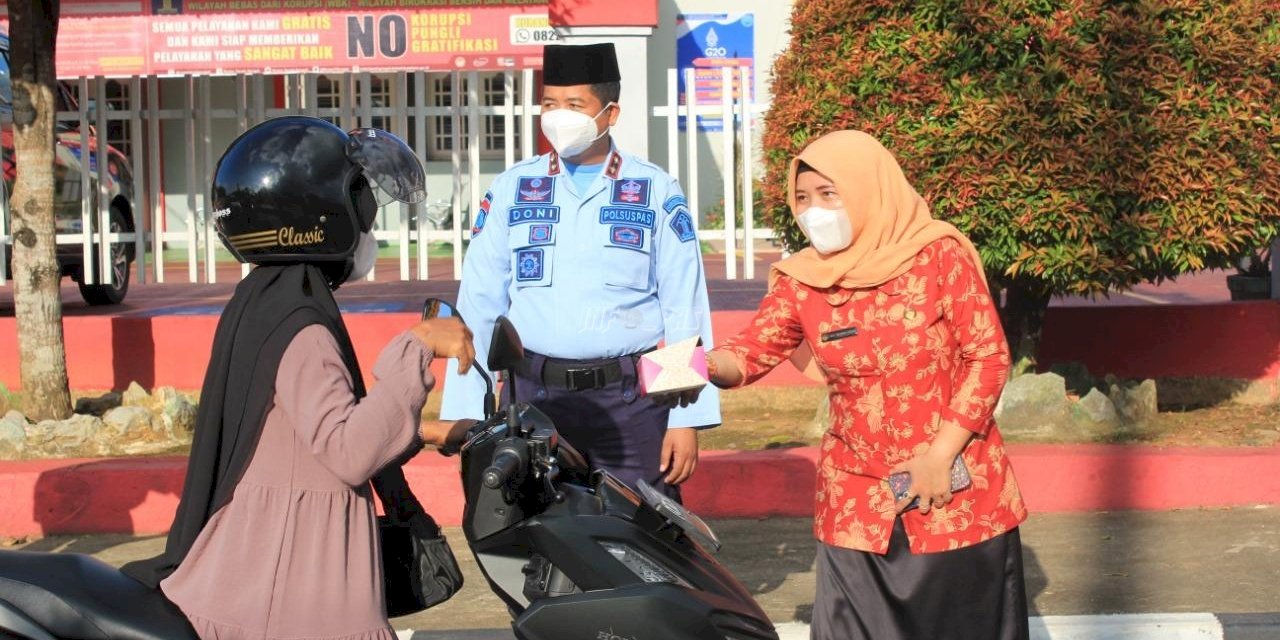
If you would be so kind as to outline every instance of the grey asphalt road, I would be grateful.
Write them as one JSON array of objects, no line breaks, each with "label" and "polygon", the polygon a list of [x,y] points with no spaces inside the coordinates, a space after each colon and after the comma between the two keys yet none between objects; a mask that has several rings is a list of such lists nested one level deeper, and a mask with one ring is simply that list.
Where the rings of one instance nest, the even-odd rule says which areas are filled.
[{"label": "grey asphalt road", "polygon": [[[1032,616],[1206,612],[1240,614],[1268,614],[1280,610],[1280,506],[1259,506],[1250,508],[1034,515],[1022,528],[1027,587]],[[775,623],[806,623],[812,615],[815,546],[809,519],[716,520],[711,523],[725,543],[719,558],[741,579]],[[392,620],[394,628],[419,630],[414,639],[479,640],[504,637],[509,620],[504,606],[489,591],[457,529],[446,530],[466,575],[466,586],[453,600],[421,614]],[[30,550],[88,552],[113,565],[159,553],[164,539],[107,535],[44,538],[18,546]]]}]

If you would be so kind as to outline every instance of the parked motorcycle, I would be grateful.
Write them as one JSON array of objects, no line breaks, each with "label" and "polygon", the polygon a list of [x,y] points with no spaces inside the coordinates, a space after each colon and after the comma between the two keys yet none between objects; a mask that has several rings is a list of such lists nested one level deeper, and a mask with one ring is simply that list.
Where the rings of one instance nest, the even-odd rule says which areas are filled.
[{"label": "parked motorcycle", "polygon": [[[722,546],[711,528],[695,514],[642,482],[635,491],[605,471],[588,469],[545,414],[516,398],[511,384],[503,410],[495,406],[492,379],[476,364],[486,383],[485,420],[474,427],[460,450],[465,504],[463,527],[465,537],[492,591],[506,603],[513,618],[512,627],[518,640],[759,640],[779,638],[770,621],[744,586],[711,555]],[[519,333],[504,316],[496,322],[487,363],[489,371],[501,371],[507,380],[524,359]],[[435,298],[424,307],[424,318],[456,315],[454,308]]]},{"label": "parked motorcycle", "polygon": [[0,551],[0,640],[197,640],[197,636],[180,610],[166,599],[160,590],[148,588],[110,566],[87,555],[71,553],[44,553],[17,551]]},{"label": "parked motorcycle", "polygon": [[[514,634],[520,640],[778,640],[771,622],[741,583],[712,556],[721,546],[712,529],[696,515],[642,482],[635,491],[605,471],[589,469],[569,443],[561,440],[550,418],[511,395],[500,412],[493,391],[493,381],[477,363],[476,368],[486,380],[485,420],[474,427],[460,451],[465,499],[463,533],[491,589],[510,609]],[[0,640],[195,640],[195,635],[182,613],[157,590],[150,589],[88,555],[0,551]],[[506,317],[497,319],[487,367],[508,377],[524,358],[519,335]],[[444,301],[429,300],[424,317],[457,315]]]}]

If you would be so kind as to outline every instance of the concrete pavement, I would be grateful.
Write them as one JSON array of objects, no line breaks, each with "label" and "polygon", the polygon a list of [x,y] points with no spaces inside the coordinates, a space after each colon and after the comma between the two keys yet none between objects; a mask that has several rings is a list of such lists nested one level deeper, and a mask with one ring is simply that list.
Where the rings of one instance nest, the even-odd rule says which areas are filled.
[{"label": "concrete pavement", "polygon": [[[1280,506],[1150,512],[1036,513],[1023,527],[1025,571],[1034,638],[1058,640],[1172,638],[1255,640],[1280,638],[1280,512]],[[739,577],[788,638],[805,638],[812,611],[815,545],[807,518],[720,519],[711,522],[725,544],[719,558]],[[466,576],[466,587],[450,601],[425,613],[393,620],[393,625],[415,640],[493,640],[510,638],[506,608],[490,593],[456,528],[447,531]],[[23,545],[28,550],[85,552],[116,565],[160,552],[164,538],[105,535],[46,538]]]}]

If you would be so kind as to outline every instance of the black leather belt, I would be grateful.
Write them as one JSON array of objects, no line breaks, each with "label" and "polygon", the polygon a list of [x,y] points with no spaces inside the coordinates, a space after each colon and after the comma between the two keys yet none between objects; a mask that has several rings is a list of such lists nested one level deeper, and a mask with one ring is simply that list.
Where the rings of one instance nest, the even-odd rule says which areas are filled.
[{"label": "black leather belt", "polygon": [[[595,360],[575,360],[544,357],[540,380],[545,386],[574,391],[602,389],[609,384],[619,381],[623,378],[621,358],[615,358]],[[526,352],[523,369],[520,373],[526,377],[533,377],[533,366],[534,356]],[[637,361],[638,355],[622,356]]]}]

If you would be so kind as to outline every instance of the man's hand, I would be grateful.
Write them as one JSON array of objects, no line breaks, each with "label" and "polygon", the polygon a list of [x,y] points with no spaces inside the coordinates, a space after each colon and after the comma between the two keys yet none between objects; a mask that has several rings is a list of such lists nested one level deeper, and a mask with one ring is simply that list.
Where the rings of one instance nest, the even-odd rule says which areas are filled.
[{"label": "man's hand", "polygon": [[682,407],[686,407],[696,402],[701,392],[702,388],[688,390],[676,393],[667,393],[659,395],[655,397],[655,402],[668,408]]},{"label": "man's hand", "polygon": [[660,461],[660,472],[666,472],[665,482],[672,485],[679,485],[691,477],[697,465],[698,457],[698,433],[696,428],[669,428],[664,438]]},{"label": "man's hand", "polygon": [[456,358],[458,362],[458,374],[467,374],[475,357],[472,333],[457,317],[450,318],[437,318],[423,321],[410,328],[417,338],[438,357]]},{"label": "man's hand", "polygon": [[469,432],[479,421],[472,419],[462,419],[457,421],[453,424],[445,435],[444,443],[440,448],[442,454],[447,455],[452,455],[457,453],[465,442]]}]

